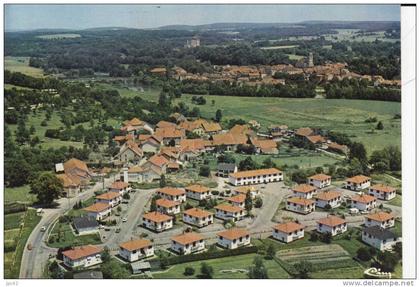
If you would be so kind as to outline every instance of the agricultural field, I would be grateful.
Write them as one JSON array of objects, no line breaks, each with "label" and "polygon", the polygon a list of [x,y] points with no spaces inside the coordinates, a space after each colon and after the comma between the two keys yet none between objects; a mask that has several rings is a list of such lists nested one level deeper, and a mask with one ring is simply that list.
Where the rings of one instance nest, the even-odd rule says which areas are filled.
[{"label": "agricultural field", "polygon": [[285,45],[281,46],[274,46],[262,47],[259,49],[264,50],[272,50],[285,49],[289,49],[298,47],[298,45]]},{"label": "agricultural field", "polygon": [[41,35],[36,37],[38,38],[48,40],[66,39],[79,38],[82,36],[80,34],[68,33],[62,33],[61,34],[57,34]]},{"label": "agricultural field", "polygon": [[[19,277],[20,267],[23,251],[26,245],[27,240],[33,229],[37,225],[40,220],[40,218],[34,209],[30,209],[25,212],[22,212],[5,215],[5,222],[8,222],[4,227],[5,248],[4,259],[4,277],[12,279]],[[20,226],[22,222],[23,224],[22,230]]]},{"label": "agricultural field", "polygon": [[[153,273],[153,277],[157,279],[177,279],[198,278],[195,276],[200,274],[200,268],[201,262],[205,262],[214,268],[214,274],[213,278],[218,279],[244,279],[248,278],[247,271],[252,264],[256,254],[245,254],[247,255],[242,255],[208,260],[185,263],[172,266],[167,270],[159,273]],[[289,278],[288,274],[276,261],[263,259],[264,264],[268,272],[268,277],[274,279],[274,278],[281,279]],[[189,276],[184,275],[185,267],[193,267],[195,270],[195,275]]]},{"label": "agricultural field", "polygon": [[[363,142],[369,154],[373,151],[390,145],[401,146],[401,123],[400,119],[394,119],[394,115],[401,113],[401,104],[396,102],[335,99],[301,99],[279,98],[236,97],[228,96],[206,96],[207,105],[195,105],[191,103],[191,95],[183,95],[180,99],[176,99],[175,103],[183,101],[189,106],[196,106],[200,108],[201,115],[207,118],[213,118],[218,109],[222,110],[224,122],[234,118],[241,118],[247,121],[253,119],[258,121],[263,127],[263,132],[270,124],[286,124],[291,128],[295,128],[311,126],[346,133],[355,141]],[[375,129],[375,123],[366,123],[365,120],[370,117],[375,117],[384,124],[384,129],[379,131]]]},{"label": "agricultural field", "polygon": [[43,70],[39,68],[31,67],[29,65],[29,57],[16,57],[6,56],[4,61],[5,69],[6,70],[8,70],[12,72],[18,72],[29,75],[29,76],[38,77],[43,77],[44,75]]}]

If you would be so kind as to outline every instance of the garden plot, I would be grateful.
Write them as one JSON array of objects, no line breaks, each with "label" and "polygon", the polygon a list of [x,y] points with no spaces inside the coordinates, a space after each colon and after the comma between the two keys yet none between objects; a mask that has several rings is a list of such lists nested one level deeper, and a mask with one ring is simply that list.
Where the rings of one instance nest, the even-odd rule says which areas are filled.
[{"label": "garden plot", "polygon": [[339,245],[335,244],[328,245],[323,245],[307,247],[292,249],[281,250],[276,253],[276,257],[285,263],[291,266],[303,260],[308,261],[313,265],[315,271],[325,270],[335,268],[341,268],[354,267],[358,265],[351,257],[350,254]]}]

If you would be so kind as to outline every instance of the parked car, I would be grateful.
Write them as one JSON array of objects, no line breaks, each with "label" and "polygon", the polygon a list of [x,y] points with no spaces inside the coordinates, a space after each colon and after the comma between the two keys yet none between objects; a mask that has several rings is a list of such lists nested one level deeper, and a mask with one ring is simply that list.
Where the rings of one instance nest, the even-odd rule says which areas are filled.
[{"label": "parked car", "polygon": [[127,222],[127,218],[125,217],[123,218],[122,219],[123,224],[124,223]]},{"label": "parked car", "polygon": [[45,227],[47,226],[42,226],[41,228],[41,232],[45,232],[47,228]]}]

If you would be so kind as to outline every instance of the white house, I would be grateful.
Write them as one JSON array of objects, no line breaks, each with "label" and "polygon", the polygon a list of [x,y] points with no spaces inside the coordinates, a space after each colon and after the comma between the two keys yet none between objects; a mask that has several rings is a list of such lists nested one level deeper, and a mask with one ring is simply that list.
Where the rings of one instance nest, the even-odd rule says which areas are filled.
[{"label": "white house", "polygon": [[95,217],[87,216],[80,216],[82,217],[77,217],[73,218],[73,226],[75,229],[78,235],[83,235],[97,233],[99,232],[99,225]]},{"label": "white house", "polygon": [[292,188],[293,195],[296,197],[301,198],[310,199],[315,195],[316,191],[316,187],[306,184],[301,184]]},{"label": "white house", "polygon": [[294,197],[292,197],[287,199],[286,206],[286,210],[287,210],[303,214],[308,214],[314,211],[315,209],[315,201],[309,199]]},{"label": "white house", "polygon": [[211,195],[209,188],[206,187],[198,184],[193,184],[195,185],[192,185],[185,187],[186,195],[189,198],[197,200],[203,200],[208,198],[212,196]]},{"label": "white house", "polygon": [[308,184],[316,187],[317,188],[321,189],[331,185],[331,176],[324,174],[316,174],[312,176],[307,178],[307,182]]},{"label": "white house", "polygon": [[226,198],[226,202],[227,200],[231,205],[236,206],[243,208],[245,208],[245,205],[246,195],[242,194],[239,194],[228,198]]},{"label": "white house", "polygon": [[143,227],[153,230],[157,232],[161,232],[172,228],[173,226],[173,219],[171,216],[158,212],[150,212],[145,214],[144,214],[142,218],[143,223]]},{"label": "white house", "polygon": [[114,207],[121,203],[122,199],[122,197],[120,193],[118,192],[106,192],[95,197],[96,201],[97,202],[106,203],[110,205],[112,207]]},{"label": "white house", "polygon": [[169,187],[165,187],[157,190],[157,194],[161,196],[163,198],[174,201],[185,202],[186,200],[186,194],[185,190],[178,188]]},{"label": "white house", "polygon": [[370,187],[371,183],[371,178],[363,175],[359,175],[349,178],[346,179],[345,187],[348,189],[355,191],[359,191]]},{"label": "white house", "polygon": [[267,169],[260,169],[256,170],[240,171],[235,173],[229,174],[229,181],[232,185],[237,186],[255,184],[259,184],[273,182],[278,182],[283,180],[283,172],[275,168],[269,168]]},{"label": "white house", "polygon": [[375,208],[376,206],[376,198],[372,196],[364,194],[360,195],[356,195],[351,198],[351,208],[356,208],[360,211],[368,211]]},{"label": "white house", "polygon": [[63,261],[66,266],[72,268],[72,269],[77,268],[85,268],[102,263],[101,256],[102,248],[92,245],[84,245],[86,246],[74,247],[71,249],[62,252],[63,257]]},{"label": "white house", "polygon": [[392,187],[381,184],[377,184],[370,187],[368,193],[369,195],[374,196],[378,199],[385,200],[390,200],[396,197],[396,189]]},{"label": "white house", "polygon": [[377,226],[378,226],[385,229],[393,227],[395,223],[395,219],[393,215],[389,213],[385,212],[377,212],[379,213],[370,214],[365,217],[365,221],[364,224],[366,227]]},{"label": "white house", "polygon": [[216,211],[215,217],[224,220],[231,220],[235,222],[240,220],[244,218],[245,216],[245,211],[243,208],[226,204],[221,204],[214,207]]},{"label": "white house", "polygon": [[194,225],[198,227],[201,227],[209,225],[213,223],[213,213],[197,208],[192,208],[185,211],[184,210],[183,217],[183,221],[188,224]]},{"label": "white house", "polygon": [[341,218],[334,216],[327,216],[329,217],[319,219],[317,222],[317,231],[321,233],[329,233],[333,236],[340,234],[341,234],[347,231],[347,224],[345,220]]},{"label": "white house", "polygon": [[181,207],[181,203],[177,201],[174,201],[163,198],[156,200],[157,211],[161,212],[169,215],[176,214],[180,213],[181,210],[180,205]]},{"label": "white house", "polygon": [[288,222],[277,225],[273,227],[272,237],[276,239],[283,242],[288,243],[304,237],[304,226],[298,223],[291,221],[293,222]]},{"label": "white house", "polygon": [[131,262],[137,261],[144,258],[150,257],[154,255],[154,249],[150,240],[144,239],[136,239],[138,240],[133,240],[122,243],[119,246],[119,255],[126,260],[126,261]]},{"label": "white house", "polygon": [[324,191],[326,192],[321,192],[314,196],[316,206],[320,208],[324,208],[329,205],[331,208],[335,208],[340,206],[342,202],[342,199],[341,192],[335,191]]},{"label": "white house", "polygon": [[250,238],[250,234],[247,230],[239,228],[233,228],[217,233],[218,239],[217,244],[225,248],[230,249],[235,249],[244,246],[249,245],[251,241]]},{"label": "white house", "polygon": [[251,193],[251,197],[254,199],[256,199],[254,198],[260,194],[260,190],[253,186],[241,186],[239,187],[238,187],[233,190],[233,194],[235,195],[242,194],[247,195],[245,194]]},{"label": "white house", "polygon": [[229,177],[227,176],[231,173],[235,173],[238,171],[237,167],[235,163],[218,163],[217,168],[217,176],[222,177]]},{"label": "white house", "polygon": [[110,205],[107,203],[102,202],[98,202],[91,205],[83,209],[86,211],[88,216],[92,216],[93,217],[97,219],[95,220],[102,220],[107,217],[111,214],[111,205]]},{"label": "white house", "polygon": [[203,238],[200,234],[193,232],[188,232],[171,238],[171,249],[177,253],[183,255],[191,254],[192,253],[202,251],[205,249],[205,243]]},{"label": "white house", "polygon": [[396,235],[388,229],[384,229],[378,226],[371,226],[363,229],[362,234],[362,241],[369,245],[374,247],[382,251],[388,250],[392,250],[393,247],[396,243],[401,242],[401,238]]},{"label": "white house", "polygon": [[127,182],[119,181],[114,181],[109,188],[109,191],[112,192],[118,192],[122,195],[132,190],[131,189],[131,188]]}]

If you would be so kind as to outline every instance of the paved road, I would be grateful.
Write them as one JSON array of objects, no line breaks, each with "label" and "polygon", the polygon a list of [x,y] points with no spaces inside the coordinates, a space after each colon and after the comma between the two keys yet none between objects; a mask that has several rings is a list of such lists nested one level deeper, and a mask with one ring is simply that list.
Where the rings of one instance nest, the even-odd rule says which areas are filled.
[{"label": "paved road", "polygon": [[[77,197],[69,199],[65,198],[62,198],[56,201],[59,205],[55,208],[44,209],[44,213],[38,225],[34,229],[28,239],[27,244],[32,244],[32,251],[25,248],[23,252],[19,278],[42,278],[42,270],[50,254],[56,255],[57,249],[46,246],[45,241],[47,237],[47,232],[41,232],[42,225],[48,227],[61,215],[71,208],[77,202],[81,200],[85,200],[94,195],[95,191],[101,190],[103,186],[103,182],[98,182],[92,187],[82,193]],[[114,178],[105,179],[105,186],[110,185]]]}]

